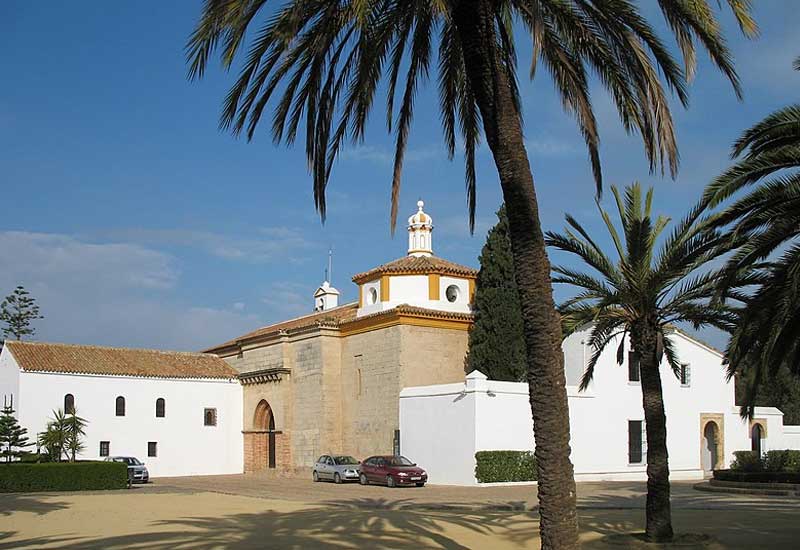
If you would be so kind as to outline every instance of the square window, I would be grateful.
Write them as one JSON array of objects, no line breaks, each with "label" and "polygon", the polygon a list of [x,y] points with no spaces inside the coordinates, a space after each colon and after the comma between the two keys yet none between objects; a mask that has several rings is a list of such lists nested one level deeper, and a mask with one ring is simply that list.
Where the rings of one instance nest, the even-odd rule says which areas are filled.
[{"label": "square window", "polygon": [[628,376],[629,382],[640,382],[640,367],[638,355],[633,351],[628,351]]},{"label": "square window", "polygon": [[157,457],[157,442],[148,442],[148,452],[147,456],[150,457]]},{"label": "square window", "polygon": [[205,408],[204,411],[204,426],[217,426],[217,408]]},{"label": "square window", "polygon": [[680,371],[680,380],[681,386],[688,387],[691,385],[691,372],[690,365],[686,364],[682,364]]},{"label": "square window", "polygon": [[100,444],[99,456],[104,457],[108,457],[110,454],[110,442],[108,441],[101,441]]},{"label": "square window", "polygon": [[628,460],[629,464],[642,464],[646,462],[646,433],[645,422],[641,420],[629,420],[628,423]]}]

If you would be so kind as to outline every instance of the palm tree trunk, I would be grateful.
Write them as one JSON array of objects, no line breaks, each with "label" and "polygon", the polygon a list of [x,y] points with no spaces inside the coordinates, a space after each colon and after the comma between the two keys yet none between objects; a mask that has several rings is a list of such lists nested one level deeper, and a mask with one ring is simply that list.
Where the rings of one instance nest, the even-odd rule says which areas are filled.
[{"label": "palm tree trunk", "polygon": [[497,40],[492,8],[486,0],[461,1],[455,5],[453,14],[464,56],[467,76],[479,107],[487,142],[492,152],[499,175],[508,216],[516,279],[520,296],[527,356],[527,374],[532,415],[535,427],[535,454],[538,465],[538,494],[542,548],[578,548],[578,526],[573,465],[570,460],[568,403],[561,345],[561,328],[552,295],[549,264],[538,213],[538,205],[527,153],[524,146],[520,115],[517,110],[508,78],[497,51]]},{"label": "palm tree trunk", "polygon": [[631,338],[634,350],[639,353],[640,361],[642,397],[646,425],[647,459],[646,537],[650,540],[659,542],[672,540],[673,532],[671,516],[670,491],[666,423],[659,367],[656,350],[657,346],[657,333],[654,328],[647,327],[640,331],[632,331]]}]

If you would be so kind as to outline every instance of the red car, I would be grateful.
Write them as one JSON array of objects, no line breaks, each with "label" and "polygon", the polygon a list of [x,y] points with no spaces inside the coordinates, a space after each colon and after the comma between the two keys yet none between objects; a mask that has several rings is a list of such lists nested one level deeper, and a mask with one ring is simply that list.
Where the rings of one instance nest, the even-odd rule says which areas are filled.
[{"label": "red car", "polygon": [[414,485],[421,488],[427,482],[428,476],[424,469],[419,467],[403,456],[372,456],[361,462],[360,484],[365,485],[372,483],[384,484],[390,487]]}]

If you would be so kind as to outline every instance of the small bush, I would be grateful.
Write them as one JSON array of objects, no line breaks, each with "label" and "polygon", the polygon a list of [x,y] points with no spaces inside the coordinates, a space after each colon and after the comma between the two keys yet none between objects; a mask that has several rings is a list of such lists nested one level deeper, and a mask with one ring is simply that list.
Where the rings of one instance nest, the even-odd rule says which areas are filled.
[{"label": "small bush", "polygon": [[479,451],[475,453],[476,464],[475,475],[479,483],[504,482],[535,481],[538,479],[536,461],[532,451],[513,451],[503,450],[501,451]]},{"label": "small bush", "polygon": [[777,483],[800,484],[800,472],[793,472],[745,471],[723,470],[715,470],[713,473],[714,479],[722,481],[757,483]]},{"label": "small bush", "polygon": [[73,463],[43,463],[37,464],[15,463],[0,466],[0,493],[19,492],[99,490],[112,489],[121,489],[127,487],[127,465],[123,463],[107,462],[77,462]]},{"label": "small bush", "polygon": [[731,471],[750,472],[759,472],[764,470],[764,466],[762,458],[756,451],[737,451],[733,453],[735,458],[730,467]]},{"label": "small bush", "polygon": [[795,473],[800,472],[800,450],[790,450],[774,450],[766,452],[763,459],[764,465],[764,470],[771,472],[790,472]]}]

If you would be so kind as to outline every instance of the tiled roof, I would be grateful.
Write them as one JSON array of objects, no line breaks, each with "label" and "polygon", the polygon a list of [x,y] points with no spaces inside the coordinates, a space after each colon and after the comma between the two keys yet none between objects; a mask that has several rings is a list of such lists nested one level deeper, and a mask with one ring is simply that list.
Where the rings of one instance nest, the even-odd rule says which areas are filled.
[{"label": "tiled roof", "polygon": [[263,327],[251,332],[209,349],[205,350],[206,353],[212,353],[245,341],[276,334],[282,331],[287,331],[319,325],[335,325],[346,320],[355,318],[359,303],[353,302],[328,310],[313,313],[308,315]]},{"label": "tiled roof", "polygon": [[475,269],[465,266],[434,256],[406,256],[390,262],[365,272],[355,275],[352,280],[357,283],[364,282],[385,274],[394,274],[401,273],[420,274],[435,273],[466,277],[476,277],[479,272]]},{"label": "tiled roof", "polygon": [[216,355],[196,353],[123,348],[15,341],[6,341],[6,345],[21,368],[29,372],[51,372],[85,374],[118,375],[169,378],[217,378],[226,379],[235,378],[239,373]]},{"label": "tiled roof", "polygon": [[418,316],[449,320],[467,321],[472,322],[475,316],[471,313],[457,312],[431,309],[405,304],[401,304],[393,308],[381,311],[360,317],[343,321],[339,324],[344,325],[350,322],[365,320],[383,316],[397,315]]}]

